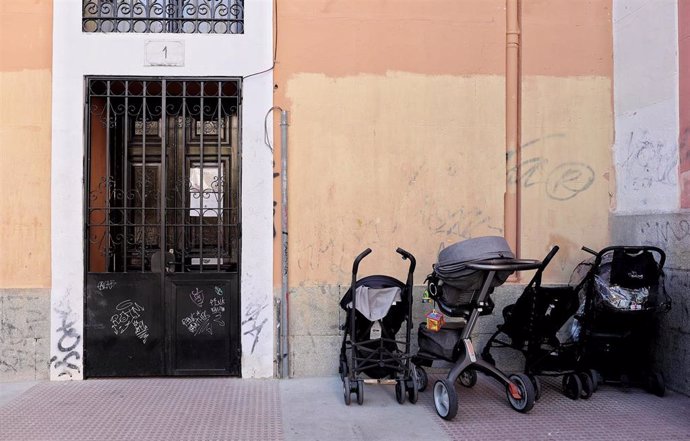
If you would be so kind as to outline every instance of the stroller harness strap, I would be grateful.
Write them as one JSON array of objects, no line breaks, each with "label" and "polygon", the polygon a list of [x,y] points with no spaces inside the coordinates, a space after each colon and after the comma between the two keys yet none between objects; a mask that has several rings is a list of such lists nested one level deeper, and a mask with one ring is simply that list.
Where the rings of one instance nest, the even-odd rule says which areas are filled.
[{"label": "stroller harness strap", "polygon": [[[360,286],[355,289],[356,301],[356,309],[370,321],[376,321],[381,319],[386,316],[393,303],[402,300],[401,294],[402,290],[398,287],[382,288],[377,289],[364,286]],[[347,305],[351,309],[351,302]]]}]

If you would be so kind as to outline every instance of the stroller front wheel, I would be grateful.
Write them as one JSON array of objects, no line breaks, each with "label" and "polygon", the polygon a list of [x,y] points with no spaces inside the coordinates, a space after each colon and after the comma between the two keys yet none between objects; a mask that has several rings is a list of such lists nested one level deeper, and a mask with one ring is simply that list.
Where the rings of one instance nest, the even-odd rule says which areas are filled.
[{"label": "stroller front wheel", "polygon": [[582,390],[579,398],[585,399],[589,399],[594,392],[594,385],[592,379],[588,373],[583,372],[578,374],[582,385]]},{"label": "stroller front wheel", "polygon": [[[525,413],[531,410],[535,403],[535,390],[533,385],[528,376],[524,374],[512,374],[509,378],[512,383],[507,385],[506,389],[509,402],[512,408],[518,412]],[[517,398],[511,389],[511,385],[518,388],[520,398]]]},{"label": "stroller front wheel", "polygon": [[362,380],[357,380],[357,384],[356,395],[358,405],[362,405],[363,404],[364,392],[364,381]]},{"label": "stroller front wheel", "polygon": [[418,400],[418,388],[419,382],[417,370],[415,366],[411,364],[410,375],[410,379],[406,383],[406,387],[410,403],[415,404]]},{"label": "stroller front wheel", "polygon": [[343,380],[343,386],[344,398],[345,404],[349,406],[351,403],[351,388],[350,381],[349,377],[344,377]]},{"label": "stroller front wheel", "polygon": [[395,390],[396,396],[396,398],[399,404],[404,404],[406,398],[405,381],[400,379],[399,378],[396,382]]},{"label": "stroller front wheel", "polygon": [[659,397],[663,397],[665,394],[665,384],[664,379],[662,374],[658,372],[652,372],[648,378],[648,382],[647,387],[650,392]]},{"label": "stroller front wheel", "polygon": [[458,400],[457,393],[454,388],[454,385],[446,379],[436,380],[433,391],[434,403],[438,415],[447,420],[451,420],[456,416],[458,409]]},{"label": "stroller front wheel", "polygon": [[541,383],[539,379],[536,375],[527,375],[530,380],[534,388],[535,392],[535,402],[540,400],[542,389]]},{"label": "stroller front wheel", "polygon": [[417,370],[418,392],[422,392],[425,391],[428,385],[428,376],[424,368],[420,366],[415,369]]},{"label": "stroller front wheel", "polygon": [[575,374],[566,374],[563,378],[562,385],[564,394],[569,398],[573,400],[579,399],[582,394],[582,384],[580,378]]}]

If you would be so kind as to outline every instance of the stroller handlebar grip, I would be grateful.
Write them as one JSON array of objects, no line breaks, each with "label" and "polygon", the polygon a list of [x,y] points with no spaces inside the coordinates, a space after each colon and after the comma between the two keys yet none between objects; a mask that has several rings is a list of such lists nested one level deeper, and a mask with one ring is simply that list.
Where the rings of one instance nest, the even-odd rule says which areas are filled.
[{"label": "stroller handlebar grip", "polygon": [[594,250],[585,246],[584,246],[581,248],[583,252],[584,251],[593,255],[597,255],[598,253]]},{"label": "stroller handlebar grip", "polygon": [[414,270],[416,266],[416,260],[414,256],[410,253],[403,249],[399,247],[395,251],[401,255],[403,259],[409,259],[410,261],[410,267],[409,271],[410,273],[414,272]]},{"label": "stroller handlebar grip", "polygon": [[469,263],[465,266],[471,269],[491,271],[521,271],[534,269],[538,269],[542,264],[542,262],[538,260],[528,259],[497,259],[493,260],[489,260],[473,263]]},{"label": "stroller handlebar grip", "polygon": [[362,260],[368,255],[372,252],[371,248],[367,248],[355,258],[353,265],[353,268],[352,273],[354,277],[358,271],[358,267],[361,261]]}]

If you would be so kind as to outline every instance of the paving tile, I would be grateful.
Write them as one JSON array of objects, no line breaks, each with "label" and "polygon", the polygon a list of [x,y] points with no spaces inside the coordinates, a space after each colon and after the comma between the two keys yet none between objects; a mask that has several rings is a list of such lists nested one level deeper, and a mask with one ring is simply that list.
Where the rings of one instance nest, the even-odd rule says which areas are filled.
[{"label": "paving tile", "polygon": [[107,440],[167,441],[176,440],[282,440],[279,387],[276,380],[204,379],[132,379],[42,383],[0,408],[0,440],[14,441]]},{"label": "paving tile", "polygon": [[[643,440],[690,440],[690,398],[669,391],[663,399],[636,388],[625,389],[603,384],[589,400],[572,400],[562,395],[559,378],[542,378],[543,396],[527,415],[514,411],[507,402],[505,389],[496,381],[479,373],[478,383],[472,388],[466,388],[457,384],[456,389],[459,395],[459,412],[452,421],[446,421],[437,416],[437,420],[451,440],[573,440],[601,441],[624,440],[628,441]],[[433,382],[442,376],[438,374],[430,374],[429,388],[423,393],[419,403],[426,411],[436,415],[432,394]]]}]

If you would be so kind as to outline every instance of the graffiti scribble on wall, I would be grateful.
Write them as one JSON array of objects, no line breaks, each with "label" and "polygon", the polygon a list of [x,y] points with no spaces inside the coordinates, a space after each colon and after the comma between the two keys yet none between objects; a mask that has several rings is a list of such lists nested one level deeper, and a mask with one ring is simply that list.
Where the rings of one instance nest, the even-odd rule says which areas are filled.
[{"label": "graffiti scribble on wall", "polygon": [[673,146],[667,146],[665,141],[651,138],[647,130],[638,132],[630,132],[627,144],[625,146],[625,158],[621,164],[631,177],[630,184],[636,190],[649,188],[656,184],[668,185],[672,186],[677,184],[677,176],[676,167],[678,163],[678,150]]},{"label": "graffiti scribble on wall", "polygon": [[243,332],[243,334],[252,336],[254,339],[251,350],[251,353],[253,353],[258,342],[261,331],[268,320],[266,317],[259,324],[259,319],[262,312],[268,305],[250,304],[246,306],[245,314],[245,318],[242,322],[242,327],[244,328],[246,324],[247,330]]},{"label": "graffiti scribble on wall", "polygon": [[81,336],[74,327],[77,320],[76,315],[72,310],[67,300],[69,293],[59,306],[54,309],[60,320],[60,326],[55,330],[59,336],[57,343],[57,348],[58,354],[51,357],[50,364],[52,368],[57,372],[58,377],[68,376],[71,378],[76,373],[80,373],[80,365],[73,362],[81,359],[81,355],[77,350],[81,341]]},{"label": "graffiti scribble on wall", "polygon": [[[565,138],[565,134],[556,133],[524,143],[521,147],[523,155],[520,165],[520,182],[522,188],[529,188],[539,185],[544,185],[548,197],[554,200],[561,201],[569,200],[590,188],[595,179],[595,173],[591,166],[585,163],[576,161],[563,162],[551,167],[548,159],[542,156],[527,157],[528,147],[532,146],[551,138]],[[509,170],[507,176],[508,184],[515,185],[517,181],[517,166]],[[507,154],[507,159],[512,158],[516,153],[512,151]]]}]

